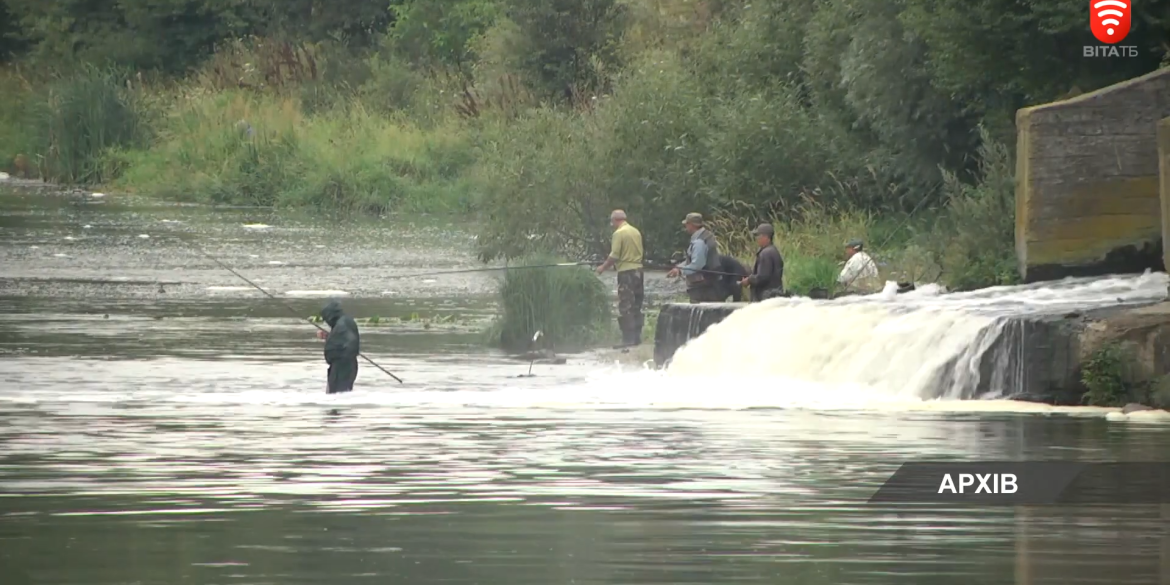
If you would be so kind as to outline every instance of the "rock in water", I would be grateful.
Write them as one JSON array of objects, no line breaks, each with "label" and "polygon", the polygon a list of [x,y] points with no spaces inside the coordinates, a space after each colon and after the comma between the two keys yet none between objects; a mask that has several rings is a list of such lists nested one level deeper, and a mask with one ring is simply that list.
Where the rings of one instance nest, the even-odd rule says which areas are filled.
[{"label": "rock in water", "polygon": [[1154,408],[1140,404],[1136,403],[1131,403],[1122,408],[1121,413],[1126,415],[1130,414],[1134,412],[1155,410]]}]

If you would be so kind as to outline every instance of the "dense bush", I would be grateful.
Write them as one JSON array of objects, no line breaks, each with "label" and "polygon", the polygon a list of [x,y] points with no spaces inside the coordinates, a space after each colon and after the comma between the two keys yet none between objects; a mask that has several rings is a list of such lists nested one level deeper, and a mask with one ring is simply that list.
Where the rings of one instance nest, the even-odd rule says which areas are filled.
[{"label": "dense bush", "polygon": [[13,71],[3,76],[12,84],[5,88],[0,104],[0,155],[4,167],[12,167],[17,156],[23,157],[29,169],[50,180],[63,183],[100,184],[113,178],[120,170],[113,155],[118,150],[144,146],[147,142],[148,130],[143,123],[144,111],[138,93],[128,88],[128,78],[113,71],[86,66],[73,74],[51,78],[35,88]]},{"label": "dense bush", "polygon": [[[729,249],[750,258],[749,226],[764,219],[776,222],[793,290],[824,287],[835,274],[844,239],[864,237],[888,276],[899,280],[938,279],[960,289],[1014,280],[1012,178],[1015,109],[1091,90],[1158,68],[1169,45],[1166,11],[1138,5],[1129,42],[1142,49],[1138,59],[1084,59],[1079,48],[1090,42],[1081,1],[935,0],[452,0],[448,2],[342,0],[126,0],[118,3],[6,1],[8,34],[0,45],[14,61],[0,85],[0,166],[11,168],[18,153],[54,181],[104,183],[169,197],[268,205],[310,205],[369,211],[459,211],[478,215],[478,253],[485,259],[552,253],[576,258],[606,253],[610,209],[625,208],[645,236],[647,256],[661,261],[686,245],[678,220],[693,210],[718,219]],[[107,73],[111,64],[132,75]]]},{"label": "dense bush", "polygon": [[1131,391],[1131,372],[1133,356],[1121,343],[1111,342],[1102,347],[1092,355],[1082,368],[1081,379],[1086,389],[1081,401],[1089,406],[1108,407],[1117,407],[1124,406]]},{"label": "dense bush", "polygon": [[[609,291],[589,268],[582,267],[522,268],[526,266],[544,266],[559,263],[555,257],[543,255],[526,256],[515,269],[504,272],[499,288],[499,301],[502,309],[500,318],[491,330],[501,347],[516,351],[543,348],[583,347],[601,341],[614,326],[610,311],[611,304]],[[543,335],[536,346],[532,340],[538,331]]]},{"label": "dense bush", "polygon": [[162,125],[161,136],[151,148],[133,153],[121,182],[126,187],[180,199],[263,205],[301,205],[380,212],[391,210],[416,211],[466,211],[470,200],[468,183],[461,174],[472,162],[472,147],[465,136],[447,127],[425,132],[406,124],[371,114],[360,106],[311,117],[304,115],[298,101],[231,91],[187,98]]}]

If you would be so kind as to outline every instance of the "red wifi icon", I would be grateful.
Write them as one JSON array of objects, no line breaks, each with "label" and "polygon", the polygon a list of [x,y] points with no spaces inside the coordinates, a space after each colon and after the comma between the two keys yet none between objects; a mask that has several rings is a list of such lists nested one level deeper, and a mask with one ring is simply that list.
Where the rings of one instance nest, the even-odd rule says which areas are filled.
[{"label": "red wifi icon", "polygon": [[1127,36],[1130,30],[1131,18],[1131,0],[1090,0],[1090,21],[1092,34],[1102,43],[1113,44],[1120,42]]}]

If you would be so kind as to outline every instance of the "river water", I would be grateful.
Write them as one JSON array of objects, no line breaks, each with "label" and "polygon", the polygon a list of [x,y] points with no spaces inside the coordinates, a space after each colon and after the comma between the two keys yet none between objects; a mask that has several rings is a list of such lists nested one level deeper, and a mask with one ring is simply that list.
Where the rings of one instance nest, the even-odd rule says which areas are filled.
[{"label": "river water", "polygon": [[[0,380],[0,584],[129,584],[453,583],[468,584],[766,583],[910,585],[952,583],[1170,583],[1170,543],[1161,511],[1141,508],[1058,509],[877,507],[865,501],[899,464],[909,460],[1028,459],[1151,460],[1164,454],[1170,435],[1165,426],[1110,422],[1098,411],[931,401],[916,408],[784,408],[765,399],[772,388],[746,385],[725,362],[726,383],[707,377],[689,387],[686,375],[665,376],[596,352],[572,355],[566,365],[529,367],[485,347],[477,331],[494,313],[492,275],[403,276],[476,266],[466,228],[438,218],[397,217],[358,221],[244,209],[217,210],[25,191],[0,193]],[[345,291],[347,309],[356,316],[401,317],[397,324],[363,328],[363,347],[371,358],[405,379],[403,385],[366,366],[353,394],[326,397],[320,347],[311,328],[198,254],[197,245],[311,315],[330,291]],[[679,291],[653,277],[649,296],[658,300]]]}]

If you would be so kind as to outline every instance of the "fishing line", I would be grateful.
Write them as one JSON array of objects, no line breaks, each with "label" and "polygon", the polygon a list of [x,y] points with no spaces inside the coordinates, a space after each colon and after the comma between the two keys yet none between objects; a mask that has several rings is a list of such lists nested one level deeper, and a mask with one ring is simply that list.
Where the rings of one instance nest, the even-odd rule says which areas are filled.
[{"label": "fishing line", "polygon": [[588,266],[593,264],[588,262],[576,262],[572,263],[565,263],[538,265],[492,267],[443,271],[427,272],[423,273],[387,275],[381,278],[388,279],[393,279],[423,277],[482,272],[497,271],[508,271],[526,269],[537,269],[561,267],[569,267]]},{"label": "fishing line", "polygon": [[[204,251],[197,245],[191,244],[200,254],[214,262],[222,268],[228,271],[259,291],[271,299],[278,302],[299,318],[303,319],[321,331],[328,333],[328,331],[315,322],[308,319],[304,319],[293,307],[283,300],[273,295],[218,259]],[[384,368],[360,352],[358,355],[375,367],[391,377],[400,383],[404,383],[403,380],[388,370]]]},{"label": "fishing line", "polygon": [[[572,267],[600,265],[600,262],[589,262],[583,261],[578,262],[536,265],[508,266],[456,270],[420,273],[405,275],[401,274],[384,276],[383,279],[392,279],[435,276],[470,273],[496,271],[509,271],[525,269],[539,269],[563,267]],[[742,278],[744,276],[739,274],[705,270],[698,270],[697,272],[708,274],[727,276],[733,276]]]}]

